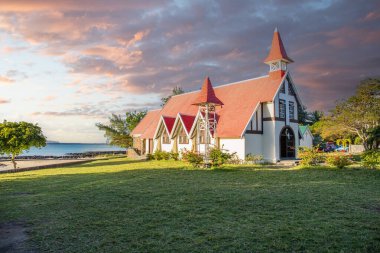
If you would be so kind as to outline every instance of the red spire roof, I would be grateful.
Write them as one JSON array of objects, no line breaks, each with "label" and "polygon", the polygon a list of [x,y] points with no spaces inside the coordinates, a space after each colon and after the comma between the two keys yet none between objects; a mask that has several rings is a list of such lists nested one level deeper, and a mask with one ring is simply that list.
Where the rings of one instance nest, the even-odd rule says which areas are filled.
[{"label": "red spire roof", "polygon": [[217,105],[223,105],[223,102],[219,100],[216,96],[210,80],[209,77],[206,77],[202,86],[201,90],[199,94],[195,100],[192,104],[195,105],[197,105],[209,103]]},{"label": "red spire roof", "polygon": [[265,63],[278,60],[283,60],[287,62],[292,62],[294,61],[287,56],[287,55],[279,33],[277,27],[274,32],[273,38],[272,41],[271,49],[268,56],[267,57],[264,61]]}]

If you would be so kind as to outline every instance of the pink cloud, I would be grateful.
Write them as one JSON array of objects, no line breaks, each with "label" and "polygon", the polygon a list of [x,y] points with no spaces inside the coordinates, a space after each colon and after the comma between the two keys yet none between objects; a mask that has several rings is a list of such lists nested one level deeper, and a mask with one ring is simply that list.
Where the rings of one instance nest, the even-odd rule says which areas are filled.
[{"label": "pink cloud", "polygon": [[4,104],[12,102],[11,101],[6,99],[0,98],[0,104]]},{"label": "pink cloud", "polygon": [[9,84],[14,82],[16,81],[12,79],[5,76],[0,76],[0,83],[1,83]]},{"label": "pink cloud", "polygon": [[58,97],[54,95],[50,95],[43,98],[44,101],[52,101],[56,99]]},{"label": "pink cloud", "polygon": [[362,44],[380,43],[380,30],[372,30],[360,28],[361,29],[350,27],[344,27],[334,31],[326,32],[325,34],[328,38],[327,43],[333,46],[338,47],[349,47]]}]

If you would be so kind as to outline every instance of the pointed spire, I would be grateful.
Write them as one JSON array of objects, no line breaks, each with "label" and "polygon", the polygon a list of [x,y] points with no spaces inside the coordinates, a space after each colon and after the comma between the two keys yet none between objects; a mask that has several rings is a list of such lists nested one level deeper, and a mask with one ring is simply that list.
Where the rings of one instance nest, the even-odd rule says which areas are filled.
[{"label": "pointed spire", "polygon": [[222,101],[220,101],[216,96],[213,87],[209,78],[210,77],[206,77],[203,84],[200,92],[198,96],[192,104],[195,105],[200,105],[209,103],[210,104],[219,105],[223,105]]},{"label": "pointed spire", "polygon": [[267,57],[264,61],[266,63],[279,60],[282,60],[289,63],[293,62],[293,60],[288,57],[285,50],[280,34],[278,31],[277,26],[274,31],[274,33],[272,41],[271,49],[268,56]]}]

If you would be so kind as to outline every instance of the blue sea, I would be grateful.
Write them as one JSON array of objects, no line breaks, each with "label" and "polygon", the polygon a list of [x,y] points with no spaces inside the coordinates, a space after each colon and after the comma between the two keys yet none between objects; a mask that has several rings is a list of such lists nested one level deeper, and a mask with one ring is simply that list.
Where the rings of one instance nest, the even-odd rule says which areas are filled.
[{"label": "blue sea", "polygon": [[25,152],[21,155],[32,156],[36,155],[41,156],[60,156],[64,155],[68,153],[82,153],[92,151],[124,151],[127,149],[113,146],[106,144],[93,144],[73,143],[49,143],[44,147],[39,149],[34,147],[27,152]]}]

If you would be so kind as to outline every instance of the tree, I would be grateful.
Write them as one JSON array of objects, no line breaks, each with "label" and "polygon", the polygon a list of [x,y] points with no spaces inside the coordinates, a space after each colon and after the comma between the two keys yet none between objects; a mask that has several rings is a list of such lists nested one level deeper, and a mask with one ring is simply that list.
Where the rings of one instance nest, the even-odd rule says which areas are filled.
[{"label": "tree", "polygon": [[119,146],[125,148],[130,148],[133,144],[133,139],[130,134],[136,126],[146,114],[146,111],[137,112],[136,111],[132,112],[127,112],[125,119],[118,115],[112,114],[109,118],[109,124],[107,125],[100,123],[95,124],[98,128],[98,129],[105,132],[104,136],[106,137],[111,145]]},{"label": "tree", "polygon": [[304,106],[299,106],[298,109],[298,120],[299,124],[304,125],[312,125],[317,122],[323,117],[324,113],[321,111],[317,111],[317,110],[310,112],[308,112],[306,107]]},{"label": "tree", "polygon": [[322,121],[324,121],[326,125],[324,131],[328,131],[335,132],[340,131],[343,133],[353,134],[362,140],[365,150],[376,148],[379,141],[380,113],[380,79],[367,79],[360,82],[355,95],[347,99],[337,103],[336,107],[331,111],[331,115],[323,117]]},{"label": "tree", "polygon": [[162,107],[168,102],[171,97],[176,95],[183,94],[184,92],[184,90],[179,86],[177,86],[173,88],[172,93],[172,94],[167,97],[165,97],[161,99],[162,103],[161,105]]},{"label": "tree", "polygon": [[11,156],[11,160],[13,164],[14,169],[16,169],[16,165],[15,157],[19,155],[24,151],[28,150],[32,147],[36,147],[38,148],[46,146],[46,138],[43,134],[41,128],[36,124],[25,122],[11,122],[5,121],[2,123],[0,123],[0,153],[4,154],[4,153]]}]

